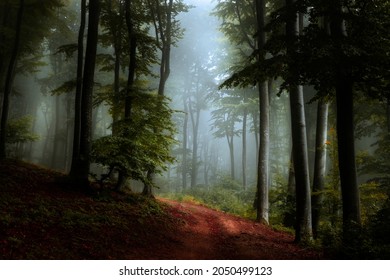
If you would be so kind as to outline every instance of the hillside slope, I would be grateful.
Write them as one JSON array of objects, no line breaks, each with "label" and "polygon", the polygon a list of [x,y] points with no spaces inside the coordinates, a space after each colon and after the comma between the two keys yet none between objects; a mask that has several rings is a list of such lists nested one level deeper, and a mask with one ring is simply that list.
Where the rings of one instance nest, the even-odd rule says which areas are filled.
[{"label": "hillside slope", "polygon": [[293,237],[287,234],[273,231],[267,227],[233,216],[197,205],[164,200],[147,199],[135,194],[120,194],[106,190],[98,192],[94,195],[86,195],[76,190],[67,184],[64,175],[33,165],[16,161],[0,162],[0,258],[5,259],[316,259],[321,257],[318,253],[300,248],[292,243]]}]

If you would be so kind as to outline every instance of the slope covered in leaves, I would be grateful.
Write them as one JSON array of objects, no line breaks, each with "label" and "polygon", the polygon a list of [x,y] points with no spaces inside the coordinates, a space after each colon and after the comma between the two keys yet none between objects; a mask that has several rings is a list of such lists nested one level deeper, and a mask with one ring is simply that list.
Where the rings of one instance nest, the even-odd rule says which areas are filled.
[{"label": "slope covered in leaves", "polygon": [[262,225],[201,206],[187,203],[149,199],[133,194],[120,194],[109,191],[97,191],[92,195],[83,194],[71,187],[66,181],[64,175],[29,164],[15,161],[0,162],[0,258],[7,259],[316,259],[322,256],[316,252],[303,249],[292,243],[293,237],[288,234],[274,231]]}]

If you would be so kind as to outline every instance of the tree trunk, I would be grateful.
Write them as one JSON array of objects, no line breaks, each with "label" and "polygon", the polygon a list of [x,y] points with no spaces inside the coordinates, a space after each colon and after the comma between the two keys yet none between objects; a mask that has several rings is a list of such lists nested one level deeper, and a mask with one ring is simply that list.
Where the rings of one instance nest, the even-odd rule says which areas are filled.
[{"label": "tree trunk", "polygon": [[[190,110],[191,112],[191,116],[193,131],[192,153],[192,157],[191,180],[191,188],[192,188],[196,187],[197,183],[198,167],[198,139],[200,111],[200,109],[197,109],[194,113],[191,108]],[[196,116],[193,115],[196,114]]]},{"label": "tree trunk", "polygon": [[11,91],[12,91],[13,83],[20,45],[20,41],[22,24],[24,11],[24,0],[20,0],[20,2],[16,21],[15,30],[14,47],[12,51],[8,67],[5,83],[3,95],[2,111],[1,115],[0,132],[0,160],[6,158],[6,131],[8,120],[9,107]]},{"label": "tree trunk", "polygon": [[361,223],[360,208],[360,200],[357,179],[355,156],[354,122],[352,82],[348,76],[340,72],[336,88],[337,114],[338,155],[341,188],[343,205],[343,228],[344,232],[348,237],[350,231],[353,231],[353,228],[360,227]]},{"label": "tree trunk", "polygon": [[75,107],[74,130],[73,137],[72,160],[71,167],[69,172],[71,177],[75,177],[78,171],[79,166],[80,148],[80,144],[81,106],[83,75],[84,49],[84,36],[86,21],[86,0],[81,0],[81,18],[79,31],[78,38],[78,43],[77,66],[77,71],[75,101]]},{"label": "tree trunk", "polygon": [[58,170],[62,169],[59,162],[59,158],[63,156],[62,151],[60,151],[60,146],[61,148],[60,142],[62,141],[61,136],[61,123],[62,125],[61,116],[61,97],[59,96],[55,96],[55,101],[54,99],[55,107],[55,115],[54,136],[54,140],[52,153],[51,164],[51,168]]},{"label": "tree trunk", "polygon": [[313,190],[312,199],[312,220],[313,234],[315,238],[318,236],[318,229],[322,205],[323,203],[323,194],[321,193],[325,187],[326,163],[326,151],[327,129],[328,105],[325,101],[321,100],[318,103],[317,114],[316,137],[316,143],[314,170],[313,183],[312,192]]},{"label": "tree trunk", "polygon": [[[160,78],[159,83],[158,94],[164,96],[165,86],[170,74],[170,59],[172,35],[172,14],[173,0],[169,0],[167,7],[166,16],[167,14],[166,23],[166,33],[161,32],[162,48],[162,53],[160,69]],[[161,27],[162,21],[159,22]]]},{"label": "tree trunk", "polygon": [[[269,224],[269,200],[268,196],[269,188],[269,130],[270,128],[269,123],[270,113],[268,85],[268,81],[261,81],[258,86],[259,88],[260,116],[260,143],[258,160],[257,189],[257,221],[265,224]],[[256,7],[258,34],[258,46],[259,50],[263,50],[266,43],[266,36],[264,28],[265,26],[265,0],[255,0]]]},{"label": "tree trunk", "polygon": [[[161,34],[162,46],[161,52],[162,50],[160,65],[160,76],[158,92],[158,96],[164,96],[165,86],[170,74],[170,56],[172,40],[171,36],[172,36],[171,32],[172,24],[172,12],[173,0],[169,0],[168,6],[165,0],[167,18],[166,19],[166,24],[165,29],[166,33],[164,34],[162,26],[163,22],[161,19],[161,12],[159,8],[159,4],[157,3],[159,22]],[[150,196],[152,195],[151,190],[151,186],[146,186],[149,184],[145,184],[144,189],[142,194]],[[147,176],[150,180],[154,180],[154,173],[155,171],[154,168],[149,170]]]},{"label": "tree trunk", "polygon": [[[257,109],[256,112],[252,112],[251,115],[252,113],[253,124],[254,130],[255,146],[255,150],[258,151],[259,151],[259,128],[258,123],[259,113]],[[255,164],[258,164],[259,154],[257,151],[256,155]]]},{"label": "tree trunk", "polygon": [[338,65],[336,65],[336,95],[338,154],[341,190],[342,195],[343,223],[343,231],[344,237],[343,242],[348,243],[354,242],[361,225],[360,200],[357,179],[357,175],[355,157],[354,117],[353,102],[353,81],[351,76],[351,72],[344,56],[342,48],[342,42],[347,35],[342,14],[342,6],[341,1],[336,1],[330,22],[331,35],[335,42]]},{"label": "tree trunk", "polygon": [[80,134],[80,151],[78,181],[85,187],[89,187],[89,182],[88,180],[90,168],[90,156],[92,136],[92,102],[94,82],[94,77],[98,37],[98,30],[100,11],[100,0],[90,0],[89,5],[88,33],[87,37],[86,54],[85,58],[82,91],[81,107]]},{"label": "tree trunk", "polygon": [[[246,107],[245,106],[243,115],[242,132],[242,179],[243,189],[246,190],[247,186],[246,170],[247,168],[247,136],[247,118],[248,114],[247,111],[248,111]],[[245,98],[244,100],[244,104],[246,102]]]},{"label": "tree trunk", "polygon": [[386,105],[387,115],[387,131],[390,135],[390,96],[389,98],[388,96]]},{"label": "tree trunk", "polygon": [[[293,157],[296,186],[296,215],[295,242],[302,242],[311,241],[312,237],[311,201],[308,156],[306,129],[305,112],[302,86],[291,85],[290,90],[291,126],[292,132]],[[286,26],[286,33],[288,37],[289,43],[293,42],[299,33],[298,16],[292,7],[295,1],[296,0],[287,0],[286,2],[288,11],[291,16],[288,18]],[[297,50],[289,44],[288,52],[292,53]]]},{"label": "tree trunk", "polygon": [[309,176],[308,157],[307,149],[306,128],[304,113],[303,91],[301,86],[290,88],[291,123],[292,128],[293,150],[293,159],[295,175],[296,189],[296,213],[297,217],[296,224],[296,242],[307,241],[312,238],[311,209],[310,184]]},{"label": "tree trunk", "polygon": [[184,108],[184,114],[185,114],[184,118],[183,131],[183,142],[182,147],[183,151],[182,162],[182,187],[184,191],[187,187],[187,149],[188,135],[187,137],[188,131],[188,107],[185,99],[183,96]]},{"label": "tree trunk", "polygon": [[226,135],[229,148],[230,159],[231,179],[234,180],[235,180],[235,167],[234,150],[234,136],[229,136],[228,132]]},{"label": "tree trunk", "polygon": [[[128,75],[126,92],[125,103],[125,108],[124,119],[130,126],[132,108],[133,94],[133,88],[135,77],[136,63],[136,59],[137,39],[134,30],[131,15],[131,0],[126,0],[125,5],[126,24],[127,28],[128,35],[130,42],[129,49],[130,59],[129,57]],[[127,175],[120,172],[119,175],[118,182],[116,188],[118,191],[122,191],[126,185],[128,179]],[[119,64],[118,66],[118,86],[119,84]],[[126,134],[123,136],[128,137]]]},{"label": "tree trunk", "polygon": [[[9,4],[7,0],[3,5],[1,12],[0,10],[1,28],[5,30],[7,28],[7,24],[9,15]],[[0,52],[0,86],[2,85],[3,81],[3,73],[4,69],[3,68],[5,65],[5,53]],[[0,35],[0,45],[3,45],[4,39],[5,39],[3,34],[1,32]],[[0,96],[0,104],[3,104],[3,96]],[[0,109],[0,115],[2,111],[2,110],[1,106]]]}]

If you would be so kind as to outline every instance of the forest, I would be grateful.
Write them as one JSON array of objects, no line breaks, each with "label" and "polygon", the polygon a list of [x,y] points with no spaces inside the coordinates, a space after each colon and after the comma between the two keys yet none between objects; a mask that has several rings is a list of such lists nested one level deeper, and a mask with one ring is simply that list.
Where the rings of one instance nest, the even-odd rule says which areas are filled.
[{"label": "forest", "polygon": [[[36,207],[52,215],[48,202],[38,201],[28,209],[15,209],[23,197],[31,199],[41,186],[49,193],[41,180],[57,175],[56,184],[80,195],[111,201],[113,196],[138,202],[140,209],[161,215],[157,201],[187,201],[236,215],[281,232],[291,234],[294,244],[323,252],[327,258],[368,259],[390,259],[390,1],[384,0],[100,0],[0,0],[0,214],[0,250],[11,258],[17,258],[23,242],[20,236],[8,236],[23,224],[16,215]],[[122,223],[122,212],[114,222]],[[43,255],[29,255],[39,259]]]}]

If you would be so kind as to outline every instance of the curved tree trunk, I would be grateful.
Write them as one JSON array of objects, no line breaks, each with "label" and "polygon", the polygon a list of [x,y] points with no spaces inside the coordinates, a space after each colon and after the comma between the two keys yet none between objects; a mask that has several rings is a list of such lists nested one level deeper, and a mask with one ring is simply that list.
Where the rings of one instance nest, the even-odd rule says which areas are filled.
[{"label": "curved tree trunk", "polygon": [[[127,31],[130,42],[129,49],[130,58],[129,59],[127,84],[125,102],[125,106],[124,119],[130,123],[133,103],[133,87],[135,79],[136,63],[137,38],[134,29],[131,14],[131,0],[125,0],[125,12]],[[128,178],[126,174],[119,173],[118,183],[116,188],[118,191],[122,191],[126,185]],[[124,135],[126,137],[128,136]]]},{"label": "curved tree trunk", "polygon": [[[157,12],[159,28],[159,31],[155,30],[157,34],[160,30],[160,38],[162,42],[161,50],[162,54],[160,64],[160,77],[158,91],[158,96],[164,96],[165,86],[170,74],[170,62],[172,38],[172,14],[173,0],[169,0],[169,2],[165,1],[166,15],[166,19],[165,34],[162,27],[163,23],[161,19],[161,12],[160,5],[157,1]],[[149,196],[153,195],[152,194],[152,188],[150,184],[145,184],[142,194]],[[155,171],[153,167],[147,171],[147,176],[148,180],[153,181],[155,176],[154,175]]]}]

